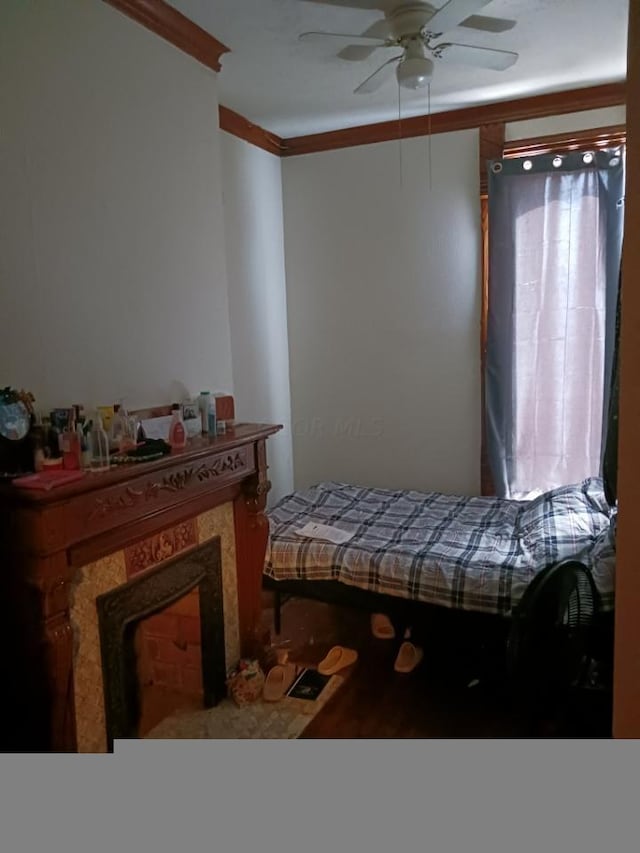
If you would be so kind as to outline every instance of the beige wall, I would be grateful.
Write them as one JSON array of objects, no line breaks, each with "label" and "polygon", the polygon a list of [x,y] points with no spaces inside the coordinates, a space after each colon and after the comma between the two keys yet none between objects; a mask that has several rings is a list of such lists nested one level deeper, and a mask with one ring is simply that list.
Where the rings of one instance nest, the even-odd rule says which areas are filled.
[{"label": "beige wall", "polygon": [[42,406],[111,403],[123,395],[132,406],[166,403],[202,388],[232,390],[231,357],[220,164],[216,74],[101,0],[9,1],[0,11],[0,113],[2,120],[0,171],[0,360],[3,382],[31,389]]},{"label": "beige wall", "polygon": [[283,164],[285,239],[295,481],[298,488],[320,480],[333,479],[374,486],[474,493],[479,489],[480,428],[479,337],[480,309],[480,220],[478,178],[478,131],[471,130],[432,136],[430,174],[427,138],[392,141],[286,159]]},{"label": "beige wall", "polygon": [[293,489],[293,472],[289,364],[283,224],[282,173],[280,158],[224,132],[221,136],[227,264],[230,283],[229,300],[233,370],[237,419],[261,422],[268,421],[283,424],[284,429],[268,441],[269,478],[273,482],[268,501],[272,504]]}]

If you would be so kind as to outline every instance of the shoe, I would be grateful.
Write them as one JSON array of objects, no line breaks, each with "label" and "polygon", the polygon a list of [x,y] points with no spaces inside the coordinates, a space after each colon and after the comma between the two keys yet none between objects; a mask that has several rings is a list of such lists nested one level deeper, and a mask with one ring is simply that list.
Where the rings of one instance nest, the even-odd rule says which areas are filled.
[{"label": "shoe", "polygon": [[276,702],[283,698],[283,697],[293,682],[296,675],[297,669],[294,664],[289,663],[282,665],[278,664],[271,668],[266,676],[263,688],[263,700],[267,702]]},{"label": "shoe", "polygon": [[357,651],[341,646],[334,646],[328,653],[318,666],[318,673],[325,675],[332,675],[344,668],[356,662],[358,657]]},{"label": "shoe", "polygon": [[395,636],[395,629],[388,616],[384,614],[375,613],[371,615],[371,629],[373,636],[379,639],[393,639]]},{"label": "shoe", "polygon": [[410,673],[416,668],[423,658],[423,650],[409,642],[403,642],[400,648],[394,664],[394,671],[401,673]]}]

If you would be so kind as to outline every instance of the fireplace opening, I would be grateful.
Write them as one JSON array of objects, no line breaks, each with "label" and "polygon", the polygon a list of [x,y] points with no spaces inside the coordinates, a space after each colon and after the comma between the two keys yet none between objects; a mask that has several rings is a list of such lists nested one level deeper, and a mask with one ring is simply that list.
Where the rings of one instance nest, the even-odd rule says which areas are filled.
[{"label": "fireplace opening", "polygon": [[203,686],[200,609],[198,590],[194,588],[179,600],[160,611],[139,621],[134,630],[134,645],[136,653],[140,708],[138,727],[138,736],[143,737],[161,721],[178,710],[198,710],[204,708],[204,690]]},{"label": "fireplace opening", "polygon": [[213,707],[225,694],[225,645],[220,540],[216,538],[196,549],[159,565],[96,599],[100,636],[108,749],[112,751],[114,739],[143,736],[167,715],[182,707]]}]

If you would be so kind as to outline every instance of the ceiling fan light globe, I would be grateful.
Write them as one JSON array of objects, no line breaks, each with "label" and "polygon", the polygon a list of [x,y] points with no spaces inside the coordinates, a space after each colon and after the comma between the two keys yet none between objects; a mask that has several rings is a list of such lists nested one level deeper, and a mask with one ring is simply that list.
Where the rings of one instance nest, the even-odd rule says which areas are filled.
[{"label": "ceiling fan light globe", "polygon": [[397,65],[396,73],[399,84],[405,88],[415,90],[426,87],[430,83],[433,73],[433,62],[426,57],[411,57],[405,59]]}]

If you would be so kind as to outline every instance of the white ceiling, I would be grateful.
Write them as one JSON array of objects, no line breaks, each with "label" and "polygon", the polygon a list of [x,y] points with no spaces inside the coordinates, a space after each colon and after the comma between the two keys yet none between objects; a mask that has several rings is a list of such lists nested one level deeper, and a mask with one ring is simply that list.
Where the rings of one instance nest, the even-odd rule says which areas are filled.
[{"label": "white ceiling", "polygon": [[[384,15],[382,11],[336,5],[350,0],[170,0],[172,5],[231,49],[223,56],[219,82],[220,102],[283,138],[398,118],[398,86],[393,75],[377,93],[354,96],[353,89],[392,54],[386,49],[376,50],[366,61],[350,62],[336,56],[342,45],[301,42],[296,38],[302,31],[319,30],[359,34]],[[430,94],[432,113],[565,89],[590,86],[622,80],[626,75],[626,45],[628,0],[492,0],[478,14],[516,19],[515,28],[497,35],[459,27],[446,35],[446,40],[516,51],[520,57],[514,66],[501,72],[444,63],[436,65]],[[427,92],[401,89],[402,116],[427,114]],[[407,0],[351,0],[353,5],[399,6]],[[444,0],[431,0],[434,6],[444,6]]]}]

